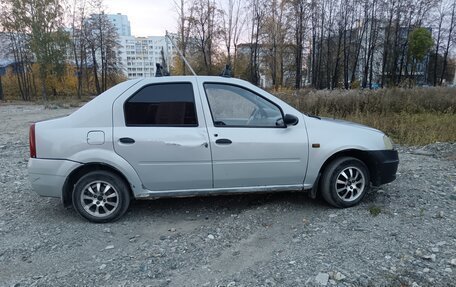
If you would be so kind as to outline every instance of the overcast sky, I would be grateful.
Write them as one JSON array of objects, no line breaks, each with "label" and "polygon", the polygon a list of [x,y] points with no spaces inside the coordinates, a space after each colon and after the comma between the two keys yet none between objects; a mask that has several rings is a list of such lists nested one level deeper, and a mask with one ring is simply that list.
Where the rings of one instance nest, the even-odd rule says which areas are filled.
[{"label": "overcast sky", "polygon": [[132,35],[137,36],[154,36],[165,35],[165,31],[175,32],[177,29],[177,14],[172,0],[105,0],[104,3],[106,5],[108,14],[113,14],[120,13],[128,16],[130,22]]}]

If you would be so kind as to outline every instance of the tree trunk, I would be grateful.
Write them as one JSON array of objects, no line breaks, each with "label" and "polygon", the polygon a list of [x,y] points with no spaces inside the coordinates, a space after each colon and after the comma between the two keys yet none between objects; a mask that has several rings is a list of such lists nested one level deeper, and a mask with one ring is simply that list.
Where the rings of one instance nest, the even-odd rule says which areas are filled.
[{"label": "tree trunk", "polygon": [[182,71],[183,75],[186,75],[186,65],[184,59],[186,55],[186,45],[185,28],[184,3],[185,5],[184,0],[181,0],[180,11],[181,15],[180,13],[181,26],[180,29],[181,43],[181,47],[180,47],[182,51],[183,59],[181,59],[181,63]]},{"label": "tree trunk", "polygon": [[[303,6],[301,2],[299,2],[299,5],[297,18],[296,33],[295,37],[296,39],[296,52],[295,59],[296,70],[295,81],[295,89],[300,89],[302,84],[302,66],[303,40]],[[313,47],[313,52],[315,48]],[[283,67],[283,62],[282,64],[282,69]]]},{"label": "tree trunk", "polygon": [[439,21],[438,29],[437,33],[436,48],[434,60],[433,82],[433,86],[436,86],[437,84],[437,74],[438,56],[440,46],[441,32],[442,23],[444,19],[444,13],[441,13]]},{"label": "tree trunk", "polygon": [[4,99],[3,89],[2,82],[2,77],[0,74],[0,101],[3,101]]},{"label": "tree trunk", "polygon": [[316,88],[316,47],[316,28],[313,27],[312,30],[312,47],[311,66],[311,82],[313,87]]},{"label": "tree trunk", "polygon": [[[349,63],[351,55],[351,47],[353,30],[354,14],[357,12],[353,11],[351,13],[350,25],[349,29],[348,46],[347,45],[347,31],[345,28],[344,31],[343,39],[344,45],[343,44],[344,49],[344,65],[343,70],[344,88],[347,89],[349,88]],[[348,3],[352,3],[351,2],[347,2],[345,8],[344,14],[345,20],[345,25],[343,26],[346,26],[348,19],[348,11],[350,8]],[[356,9],[353,5],[352,9]]]},{"label": "tree trunk", "polygon": [[316,75],[316,88],[320,88],[321,86],[320,74],[321,68],[322,56],[324,32],[324,28],[323,30],[325,20],[324,13],[324,9],[322,9],[322,13],[321,18],[322,18],[321,23],[321,30],[319,42],[319,49],[317,66]]},{"label": "tree trunk", "polygon": [[43,101],[47,102],[48,98],[47,100],[46,83],[46,81],[45,74],[41,74],[40,77],[41,85],[41,89],[42,97]]},{"label": "tree trunk", "polygon": [[366,53],[367,53],[365,58],[363,74],[362,83],[362,87],[365,88],[367,87],[369,76],[369,70],[373,48],[373,43],[374,39],[373,35],[374,31],[374,27],[373,18],[371,18],[370,29],[369,36],[367,40],[366,38],[367,49]]},{"label": "tree trunk", "polygon": [[385,75],[387,63],[389,48],[389,41],[392,23],[392,17],[393,19],[394,10],[393,12],[395,2],[393,2],[393,6],[390,11],[390,16],[388,20],[388,25],[387,25],[385,33],[386,33],[384,44],[383,55],[382,61],[381,80],[381,87],[384,88],[385,84]]},{"label": "tree trunk", "polygon": [[337,88],[338,84],[339,72],[339,67],[340,57],[341,51],[342,39],[344,32],[341,30],[345,30],[345,28],[341,28],[343,29],[339,29],[338,46],[337,45],[336,59],[333,77],[332,82],[332,89]]},{"label": "tree trunk", "polygon": [[73,52],[75,63],[76,70],[77,86],[77,98],[80,99],[81,99],[82,95],[82,81],[81,74],[82,76],[81,67],[82,63],[80,61],[79,63],[79,58],[77,54],[77,49],[74,38],[73,40],[72,47],[73,48]]},{"label": "tree trunk", "polygon": [[350,83],[351,81],[350,87],[353,87],[353,84],[356,80],[356,73],[359,59],[359,55],[361,51],[362,43],[362,41],[364,37],[365,31],[367,30],[368,16],[367,11],[365,11],[365,16],[362,28],[362,31],[356,46],[355,57],[352,71],[351,78]]},{"label": "tree trunk", "polygon": [[284,69],[284,54],[283,56],[284,51],[283,50],[284,48],[282,47],[280,55],[280,69],[279,82],[279,86],[282,87],[283,85]]},{"label": "tree trunk", "polygon": [[452,37],[453,31],[455,24],[455,15],[456,1],[454,1],[452,5],[452,11],[450,23],[450,27],[448,37],[446,48],[444,54],[442,71],[439,84],[442,85],[446,70],[447,66],[448,55],[450,46],[451,46],[452,41]]},{"label": "tree trunk", "polygon": [[395,36],[393,48],[393,60],[391,64],[392,64],[390,68],[390,72],[392,79],[392,80],[397,86],[399,84],[397,76],[397,69],[398,53],[398,49],[400,34],[400,14],[401,16],[399,9],[398,9],[395,28]]},{"label": "tree trunk", "polygon": [[333,61],[331,51],[331,29],[333,24],[332,21],[332,12],[333,10],[332,3],[329,7],[329,11],[328,26],[327,31],[328,29],[327,40],[327,47],[326,68],[326,88],[328,89],[332,89],[332,80],[331,78],[332,74],[331,72],[332,68],[330,64]]},{"label": "tree trunk", "polygon": [[91,49],[93,64],[92,62],[93,67],[93,71],[95,84],[97,95],[100,95],[101,93],[100,81],[99,81],[97,63],[96,56],[96,52],[94,47],[92,45]]},{"label": "tree trunk", "polygon": [[412,13],[410,12],[409,18],[407,26],[407,31],[404,43],[402,46],[401,58],[400,61],[399,68],[398,83],[401,83],[402,79],[402,71],[404,67],[404,61],[406,61],[406,62],[404,76],[407,77],[407,67],[408,61],[405,60],[408,58],[406,57],[408,54],[408,40],[409,34],[412,28],[411,24],[412,20]]}]

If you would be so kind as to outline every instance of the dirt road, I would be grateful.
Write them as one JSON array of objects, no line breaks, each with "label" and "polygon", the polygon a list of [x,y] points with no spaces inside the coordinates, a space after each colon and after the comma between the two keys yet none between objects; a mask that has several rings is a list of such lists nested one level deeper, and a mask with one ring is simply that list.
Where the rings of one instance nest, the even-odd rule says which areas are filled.
[{"label": "dirt road", "polygon": [[400,163],[398,179],[393,183],[371,191],[360,206],[348,209],[333,209],[320,200],[312,200],[302,193],[290,193],[226,196],[133,202],[128,213],[120,221],[110,224],[92,224],[82,219],[71,209],[63,208],[59,200],[39,197],[31,189],[27,176],[28,146],[28,127],[30,122],[67,114],[73,111],[64,109],[46,110],[41,106],[2,105],[0,112],[0,286],[237,286],[456,286],[456,144],[436,144],[422,148],[400,147]]}]

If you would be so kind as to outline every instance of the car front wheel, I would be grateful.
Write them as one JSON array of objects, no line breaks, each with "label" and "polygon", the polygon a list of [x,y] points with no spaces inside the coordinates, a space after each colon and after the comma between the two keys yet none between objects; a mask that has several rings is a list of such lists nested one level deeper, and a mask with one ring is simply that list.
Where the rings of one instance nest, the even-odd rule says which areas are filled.
[{"label": "car front wheel", "polygon": [[130,199],[128,188],[123,179],[113,173],[105,171],[92,171],[81,177],[75,185],[72,199],[74,208],[82,216],[92,222],[101,223],[109,222],[119,219],[127,210],[129,205]]},{"label": "car front wheel", "polygon": [[361,161],[352,157],[341,157],[331,162],[325,169],[322,175],[321,188],[321,193],[323,197],[329,204],[341,208],[350,207],[359,203],[368,191],[370,182],[368,167]]}]

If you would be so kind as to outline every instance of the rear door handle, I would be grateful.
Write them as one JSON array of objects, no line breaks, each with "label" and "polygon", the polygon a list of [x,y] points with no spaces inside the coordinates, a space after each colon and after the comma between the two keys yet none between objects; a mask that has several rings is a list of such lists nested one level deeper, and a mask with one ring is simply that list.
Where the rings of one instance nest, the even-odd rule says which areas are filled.
[{"label": "rear door handle", "polygon": [[216,144],[227,145],[231,144],[232,142],[231,140],[227,139],[217,139],[215,142]]},{"label": "rear door handle", "polygon": [[122,143],[127,144],[131,144],[135,143],[135,140],[131,138],[127,137],[122,137],[124,138],[120,138],[119,141]]}]

